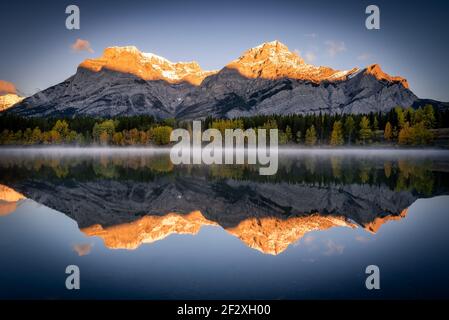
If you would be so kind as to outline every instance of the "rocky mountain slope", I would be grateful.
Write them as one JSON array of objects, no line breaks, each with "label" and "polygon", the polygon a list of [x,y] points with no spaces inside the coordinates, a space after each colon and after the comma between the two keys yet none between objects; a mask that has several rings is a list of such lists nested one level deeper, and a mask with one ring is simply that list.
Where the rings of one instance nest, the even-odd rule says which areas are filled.
[{"label": "rocky mountain slope", "polygon": [[388,75],[376,64],[363,69],[354,68],[350,70],[341,71],[326,67],[319,67],[308,64],[295,53],[278,41],[272,41],[251,49],[219,71],[203,71],[196,62],[183,62],[173,63],[161,57],[151,54],[142,53],[134,47],[114,47],[105,49],[102,58],[85,60],[78,68],[76,74],[63,82],[40,92],[26,99],[8,112],[26,116],[78,116],[85,115],[97,117],[143,115],[152,115],[158,118],[176,117],[182,119],[199,119],[207,116],[224,117],[250,116],[262,114],[348,113],[385,112],[396,106],[407,107],[419,103],[419,99],[411,92],[405,79]]}]

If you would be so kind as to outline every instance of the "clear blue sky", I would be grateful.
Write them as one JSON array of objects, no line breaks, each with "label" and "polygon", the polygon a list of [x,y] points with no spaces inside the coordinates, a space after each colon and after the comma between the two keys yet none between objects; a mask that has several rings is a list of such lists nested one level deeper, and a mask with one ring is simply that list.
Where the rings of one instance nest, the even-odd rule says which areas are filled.
[{"label": "clear blue sky", "polygon": [[[449,101],[449,24],[446,17],[449,13],[449,1],[286,1],[282,0],[272,1],[192,1],[182,0],[146,1],[35,1],[9,0],[0,2],[0,26],[2,42],[0,53],[0,79],[13,82],[22,93],[30,94],[58,83],[75,73],[78,64],[86,58],[100,56],[105,47],[117,45],[135,45],[142,51],[155,53],[174,61],[197,60],[204,69],[219,69],[249,48],[264,42],[276,39],[284,43],[292,50],[297,50],[313,64],[329,66],[338,69],[348,69],[356,66],[363,67],[372,63],[379,63],[387,73],[407,78],[411,88],[419,97]],[[381,30],[371,32],[365,28],[365,7],[370,4],[377,4],[381,11]],[[81,9],[81,30],[70,30],[65,29],[65,6],[76,3]],[[72,51],[71,46],[77,38],[88,40],[95,53]],[[334,54],[329,53],[332,46]]]}]

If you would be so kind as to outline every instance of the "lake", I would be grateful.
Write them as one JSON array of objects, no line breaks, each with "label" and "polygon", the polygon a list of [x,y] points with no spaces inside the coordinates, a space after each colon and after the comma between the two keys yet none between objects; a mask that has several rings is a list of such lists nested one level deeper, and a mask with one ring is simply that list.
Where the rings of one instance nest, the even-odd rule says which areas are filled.
[{"label": "lake", "polygon": [[[62,149],[11,149],[0,149],[0,298],[68,299],[332,299],[449,298],[449,150],[384,150],[368,149],[328,150],[324,149],[280,150],[278,172],[272,176],[261,176],[256,165],[172,165],[166,149]],[[67,265],[77,265],[80,270],[80,290],[67,290],[65,286]],[[368,265],[379,266],[380,290],[368,290],[365,285]]]}]

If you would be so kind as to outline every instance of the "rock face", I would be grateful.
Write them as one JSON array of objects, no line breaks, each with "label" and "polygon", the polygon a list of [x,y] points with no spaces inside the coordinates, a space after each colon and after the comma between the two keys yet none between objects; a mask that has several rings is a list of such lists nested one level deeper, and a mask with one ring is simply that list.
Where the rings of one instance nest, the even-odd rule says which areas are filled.
[{"label": "rock face", "polygon": [[386,112],[397,106],[410,106],[418,99],[412,92],[404,87],[401,83],[379,80],[373,75],[363,70],[353,73],[345,80],[315,82],[288,78],[282,78],[274,80],[260,78],[250,79],[242,76],[237,70],[225,68],[216,75],[206,78],[200,87],[195,88],[178,108],[177,117],[190,119],[201,118],[210,115],[217,117],[230,117],[278,114],[285,115],[289,114],[330,113],[353,113]]},{"label": "rock face", "polygon": [[0,112],[6,110],[10,108],[16,104],[22,101],[24,98],[19,96],[16,94],[7,94],[3,95],[0,95]]},{"label": "rock face", "polygon": [[189,83],[171,84],[161,80],[147,81],[127,73],[121,73],[107,69],[96,72],[79,67],[76,74],[62,83],[47,89],[25,100],[18,106],[9,111],[18,115],[32,116],[84,116],[103,117],[141,115],[152,115],[158,118],[165,118],[170,117],[174,114],[179,103],[191,90],[193,86]]},{"label": "rock face", "polygon": [[142,53],[134,47],[107,48],[101,58],[85,60],[79,67],[75,75],[63,82],[38,93],[12,108],[9,112],[25,116],[85,116],[104,117],[113,116],[152,115],[158,118],[176,117],[182,119],[200,119],[208,116],[227,117],[250,116],[264,114],[348,113],[385,112],[396,106],[408,107],[420,101],[408,88],[406,79],[391,76],[383,72],[379,65],[373,65],[361,70],[357,68],[345,71],[334,70],[328,67],[317,67],[306,63],[296,53],[290,52],[286,46],[276,40],[251,49],[219,71],[203,71],[196,62],[186,62],[173,63],[159,56]]}]

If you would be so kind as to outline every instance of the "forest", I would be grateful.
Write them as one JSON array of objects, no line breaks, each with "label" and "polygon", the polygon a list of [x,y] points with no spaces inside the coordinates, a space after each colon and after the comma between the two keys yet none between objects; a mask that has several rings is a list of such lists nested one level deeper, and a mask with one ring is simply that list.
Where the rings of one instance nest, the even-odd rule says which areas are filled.
[{"label": "forest", "polygon": [[[302,115],[263,115],[251,117],[228,119],[207,118],[203,120],[202,129],[214,128],[223,132],[227,129],[250,129],[275,129],[279,129],[279,144],[297,144],[311,146],[373,145],[380,144],[403,145],[432,145],[440,128],[449,128],[449,110],[435,109],[431,104],[417,109],[396,107],[387,113],[351,114],[338,114],[332,115],[325,113]],[[174,119],[158,120],[151,116],[120,117],[104,119],[86,117],[66,118],[26,118],[4,113],[0,118],[0,145],[72,145],[77,146],[100,145],[124,146],[137,145],[169,145],[171,130],[178,128],[191,129],[192,123],[188,121],[181,121]]]}]

